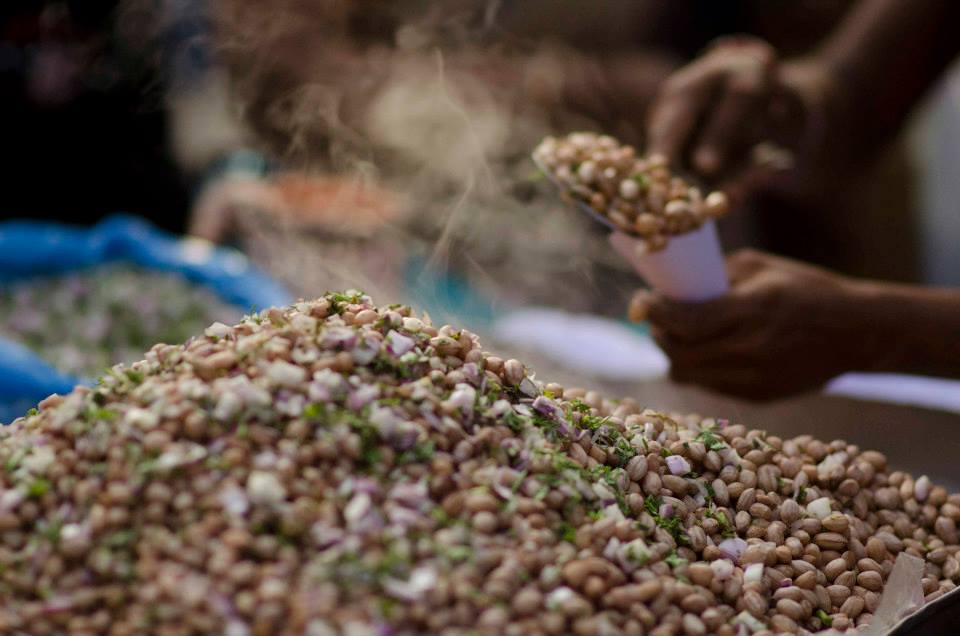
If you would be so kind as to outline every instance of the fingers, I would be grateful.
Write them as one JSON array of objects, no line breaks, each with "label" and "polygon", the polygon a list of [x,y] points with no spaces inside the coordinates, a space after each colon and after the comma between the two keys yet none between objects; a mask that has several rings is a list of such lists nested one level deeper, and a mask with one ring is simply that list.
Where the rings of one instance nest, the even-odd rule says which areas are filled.
[{"label": "fingers", "polygon": [[686,343],[702,342],[722,335],[732,330],[738,323],[743,312],[738,301],[731,301],[729,297],[701,303],[685,303],[669,299],[649,291],[641,291],[636,293],[630,303],[629,316],[634,321],[648,320],[667,337]]},{"label": "fingers", "polygon": [[769,89],[769,82],[763,69],[755,67],[738,74],[730,76],[705,123],[702,133],[692,154],[694,168],[707,176],[714,176],[726,165],[745,153],[752,144],[752,130],[757,117],[765,107]]},{"label": "fingers", "polygon": [[829,270],[803,262],[780,256],[751,249],[742,249],[728,256],[726,262],[728,274],[735,293],[747,294],[753,290],[753,283],[764,284],[761,274],[765,272],[786,274],[808,277],[812,274],[835,276]]},{"label": "fingers", "polygon": [[770,267],[775,258],[760,251],[749,249],[742,249],[728,256],[726,260],[727,273],[734,291],[737,287],[761,271]]},{"label": "fingers", "polygon": [[716,176],[728,165],[747,153],[768,111],[774,88],[776,54],[774,48],[759,40],[741,37],[723,39],[705,55],[677,72],[665,83],[661,93],[651,108],[647,132],[648,151],[664,154],[672,163],[678,163],[683,153],[690,148],[693,168],[708,176]]},{"label": "fingers", "polygon": [[752,193],[759,191],[789,187],[790,181],[790,172],[782,168],[768,165],[759,165],[749,160],[737,166],[727,166],[725,173],[718,178],[717,189],[727,194],[732,208],[739,208],[747,201]]},{"label": "fingers", "polygon": [[647,320],[667,339],[686,344],[704,343],[731,333],[739,326],[756,318],[757,312],[763,310],[762,284],[755,285],[751,282],[762,278],[758,276],[776,262],[775,257],[752,250],[741,250],[728,257],[727,266],[733,290],[725,296],[714,300],[697,303],[688,303],[672,300],[654,292],[646,290],[638,291],[631,300],[628,311],[629,318],[636,322]]},{"label": "fingers", "polygon": [[797,385],[799,379],[787,370],[779,371],[779,357],[768,350],[767,336],[750,329],[741,329],[703,343],[693,344],[678,342],[671,339],[658,330],[653,330],[658,343],[670,359],[670,378],[676,382],[694,384],[727,394],[756,400],[784,396],[807,387]]},{"label": "fingers", "polygon": [[704,113],[709,107],[714,93],[719,87],[723,79],[722,69],[718,66],[715,59],[708,56],[694,62],[678,72],[665,83],[661,93],[652,106],[647,129],[647,146],[650,153],[664,154],[670,163],[678,163],[683,151],[689,144]]},{"label": "fingers", "polygon": [[734,327],[727,332],[719,334],[710,340],[693,343],[675,338],[658,328],[652,328],[652,334],[659,345],[677,368],[736,368],[742,366],[751,366],[758,357],[758,352],[764,349],[763,337],[756,334],[750,329],[742,329]]}]

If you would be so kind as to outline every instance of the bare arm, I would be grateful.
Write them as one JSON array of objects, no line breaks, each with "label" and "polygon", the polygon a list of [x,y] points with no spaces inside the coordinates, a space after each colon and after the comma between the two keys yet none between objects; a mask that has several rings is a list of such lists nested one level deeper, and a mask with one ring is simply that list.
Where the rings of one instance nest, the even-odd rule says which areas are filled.
[{"label": "bare arm", "polygon": [[923,288],[885,283],[866,282],[858,285],[858,296],[862,301],[864,323],[874,323],[873,331],[880,337],[874,341],[870,370],[889,372],[914,373],[933,376],[960,377],[960,290],[943,288]]},{"label": "bare arm", "polygon": [[708,178],[749,181],[751,151],[758,142],[772,139],[796,152],[804,182],[815,188],[821,177],[836,179],[838,174],[852,170],[899,129],[910,110],[960,49],[960,3],[940,0],[861,0],[819,48],[803,58],[782,60],[768,43],[744,35],[719,40],[707,53],[676,73],[665,83],[650,112],[648,135],[650,147],[667,155],[672,161],[687,164]]},{"label": "bare arm", "polygon": [[631,317],[636,320],[647,318],[659,343],[671,359],[671,373],[676,380],[704,385],[725,392],[753,398],[779,397],[817,388],[835,376],[851,371],[895,372],[960,378],[960,289],[932,289],[847,278],[819,268],[765,254],[746,251],[733,254],[727,259],[732,285],[729,295],[701,304],[678,303],[651,292],[638,292],[631,307]]},{"label": "bare arm", "polygon": [[848,15],[837,30],[823,45],[817,55],[835,84],[840,120],[832,128],[835,132],[846,131],[847,139],[866,141],[861,150],[866,151],[895,134],[912,108],[960,51],[960,3],[940,0],[863,0]]}]

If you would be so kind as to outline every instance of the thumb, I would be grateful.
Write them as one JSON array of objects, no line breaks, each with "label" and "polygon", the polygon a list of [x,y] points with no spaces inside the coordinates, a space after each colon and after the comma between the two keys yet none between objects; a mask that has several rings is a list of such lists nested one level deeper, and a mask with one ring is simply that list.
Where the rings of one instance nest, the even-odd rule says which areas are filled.
[{"label": "thumb", "polygon": [[655,294],[646,290],[642,290],[635,293],[631,299],[628,308],[628,317],[630,321],[638,323],[647,320],[650,312],[650,306],[656,301]]}]

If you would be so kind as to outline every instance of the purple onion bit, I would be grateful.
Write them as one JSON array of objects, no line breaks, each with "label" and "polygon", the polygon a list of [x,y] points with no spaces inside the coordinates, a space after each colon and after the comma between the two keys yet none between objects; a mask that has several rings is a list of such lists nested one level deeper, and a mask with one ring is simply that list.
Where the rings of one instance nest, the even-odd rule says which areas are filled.
[{"label": "purple onion bit", "polygon": [[461,373],[462,372],[469,383],[476,385],[480,382],[480,375],[479,366],[473,362],[464,363],[460,368]]},{"label": "purple onion bit", "polygon": [[413,349],[416,343],[412,338],[401,334],[394,330],[392,330],[387,333],[386,340],[387,350],[391,355],[399,357]]},{"label": "purple onion bit", "polygon": [[739,563],[740,558],[747,547],[747,542],[741,538],[737,537],[726,539],[718,545],[718,546],[723,556],[731,560],[735,563]]},{"label": "purple onion bit", "polygon": [[679,455],[670,455],[665,458],[668,468],[673,475],[687,475],[692,469],[688,461],[683,457]]},{"label": "purple onion bit", "polygon": [[355,330],[347,327],[329,327],[323,333],[321,344],[324,348],[333,349],[340,348],[344,350],[352,349],[357,340],[357,334]]},{"label": "purple onion bit", "polygon": [[363,385],[350,392],[346,403],[346,407],[357,412],[379,396],[379,387],[372,385]]},{"label": "purple onion bit", "polygon": [[352,351],[353,360],[360,365],[368,365],[375,359],[379,352],[380,348],[379,343],[375,340],[363,338],[359,341]]},{"label": "purple onion bit", "polygon": [[535,398],[532,404],[533,409],[545,416],[555,419],[562,415],[562,411],[553,400],[542,395]]}]

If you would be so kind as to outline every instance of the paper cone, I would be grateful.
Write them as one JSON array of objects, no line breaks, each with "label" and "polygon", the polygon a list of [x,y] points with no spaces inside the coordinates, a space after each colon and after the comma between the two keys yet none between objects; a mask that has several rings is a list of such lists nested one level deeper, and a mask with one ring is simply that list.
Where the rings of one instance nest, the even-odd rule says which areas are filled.
[{"label": "paper cone", "polygon": [[710,219],[696,231],[670,238],[667,247],[659,252],[645,253],[643,241],[620,232],[613,233],[610,238],[611,244],[634,268],[652,288],[670,298],[687,302],[702,302],[722,296],[730,290],[723,255],[714,221]]}]

